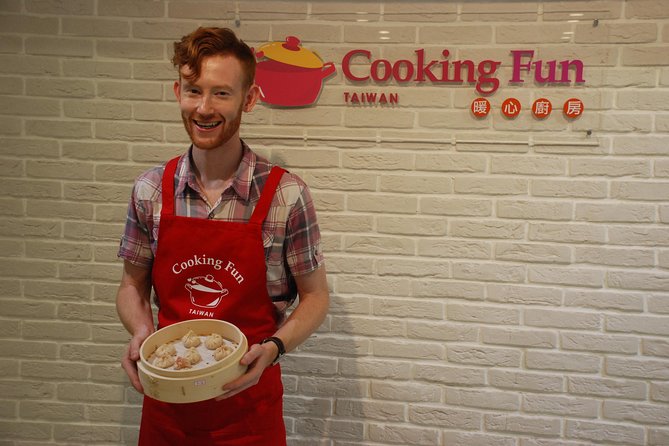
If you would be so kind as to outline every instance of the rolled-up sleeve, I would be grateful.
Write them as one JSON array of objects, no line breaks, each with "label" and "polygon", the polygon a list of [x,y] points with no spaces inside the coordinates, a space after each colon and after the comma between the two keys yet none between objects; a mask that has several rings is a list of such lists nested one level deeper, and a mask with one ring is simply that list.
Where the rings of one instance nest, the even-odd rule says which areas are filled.
[{"label": "rolled-up sleeve", "polygon": [[285,253],[286,261],[293,276],[295,276],[308,273],[320,267],[325,260],[321,248],[321,237],[313,201],[307,185],[302,182],[300,195],[291,211],[287,222],[285,244],[286,249]]},{"label": "rolled-up sleeve", "polygon": [[130,201],[128,205],[125,228],[121,239],[118,253],[118,257],[122,258],[137,266],[147,267],[151,267],[153,260],[151,233],[147,225],[152,216],[152,209],[147,209],[147,205],[149,201],[139,199],[139,190],[142,186],[142,181],[138,180],[134,185]]}]

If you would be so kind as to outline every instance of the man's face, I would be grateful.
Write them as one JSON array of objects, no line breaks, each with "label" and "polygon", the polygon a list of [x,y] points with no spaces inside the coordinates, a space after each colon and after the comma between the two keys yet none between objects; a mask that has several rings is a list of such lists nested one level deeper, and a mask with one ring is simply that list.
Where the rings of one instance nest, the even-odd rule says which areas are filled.
[{"label": "man's face", "polygon": [[243,81],[243,70],[241,64],[234,56],[209,56],[202,61],[201,74],[198,79],[190,81],[183,77],[191,72],[188,66],[181,67],[179,81],[175,82],[174,91],[180,107],[182,119],[186,130],[195,146],[200,149],[209,150],[224,146],[229,142],[236,143],[239,138],[239,131],[242,112],[251,110],[257,98],[257,87],[244,88]]}]

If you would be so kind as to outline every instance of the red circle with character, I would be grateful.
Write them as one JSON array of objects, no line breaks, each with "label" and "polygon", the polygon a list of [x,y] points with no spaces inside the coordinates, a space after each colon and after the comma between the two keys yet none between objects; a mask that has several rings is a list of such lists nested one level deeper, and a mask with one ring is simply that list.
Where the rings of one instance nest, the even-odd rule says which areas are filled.
[{"label": "red circle with character", "polygon": [[512,119],[518,116],[521,110],[521,105],[519,100],[515,98],[507,98],[502,104],[502,112],[505,117]]},{"label": "red circle with character", "polygon": [[580,99],[576,98],[570,98],[564,103],[563,110],[564,114],[567,118],[574,119],[578,117],[583,113],[584,109],[584,104]]},{"label": "red circle with character", "polygon": [[535,117],[539,119],[543,119],[548,117],[552,111],[552,103],[548,99],[544,98],[539,98],[533,103],[532,108],[532,112]]},{"label": "red circle with character", "polygon": [[475,99],[472,103],[470,108],[472,112],[475,117],[480,118],[486,117],[489,113],[491,109],[491,105],[489,101],[485,98],[480,97]]}]

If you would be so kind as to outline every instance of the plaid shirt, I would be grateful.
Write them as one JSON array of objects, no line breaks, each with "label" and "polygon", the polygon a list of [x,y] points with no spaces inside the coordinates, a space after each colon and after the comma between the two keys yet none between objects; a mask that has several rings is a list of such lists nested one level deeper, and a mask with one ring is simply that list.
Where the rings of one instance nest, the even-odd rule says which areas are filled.
[{"label": "plaid shirt", "polygon": [[[324,261],[320,246],[320,234],[315,211],[308,187],[298,176],[287,172],[282,178],[262,229],[267,269],[267,283],[268,291],[279,311],[284,312],[294,300],[297,293],[294,277],[317,269]],[[201,191],[192,168],[191,149],[180,158],[176,171],[175,196],[175,215],[197,218],[204,218],[247,223],[260,196],[261,189],[272,167],[269,161],[257,155],[243,142],[243,158],[229,187],[224,191],[217,203],[208,203]],[[128,209],[125,231],[121,239],[118,256],[136,265],[151,268],[157,248],[162,198],[161,181],[164,169],[163,165],[151,169],[139,176],[135,183]]]}]

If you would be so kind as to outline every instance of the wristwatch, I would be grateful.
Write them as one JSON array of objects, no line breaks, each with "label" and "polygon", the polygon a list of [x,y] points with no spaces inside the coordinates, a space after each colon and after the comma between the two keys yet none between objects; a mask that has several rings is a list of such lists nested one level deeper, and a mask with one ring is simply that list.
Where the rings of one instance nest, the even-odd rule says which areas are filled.
[{"label": "wristwatch", "polygon": [[284,343],[280,338],[273,336],[264,339],[260,341],[260,345],[270,342],[274,343],[278,347],[278,351],[277,355],[271,364],[273,365],[277,364],[281,358],[285,355],[286,352]]}]

